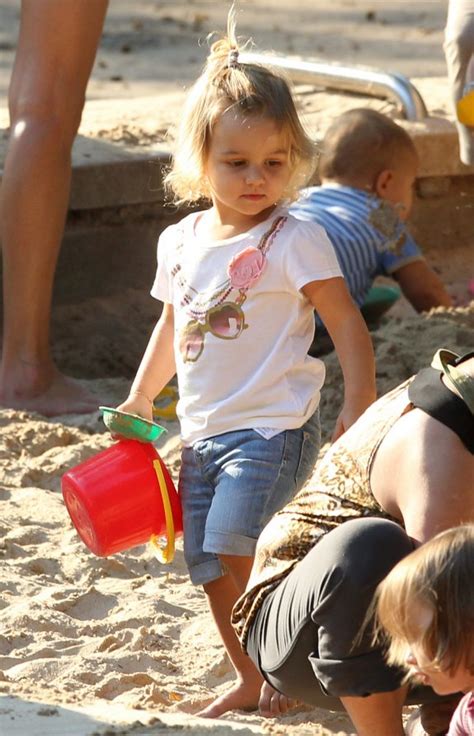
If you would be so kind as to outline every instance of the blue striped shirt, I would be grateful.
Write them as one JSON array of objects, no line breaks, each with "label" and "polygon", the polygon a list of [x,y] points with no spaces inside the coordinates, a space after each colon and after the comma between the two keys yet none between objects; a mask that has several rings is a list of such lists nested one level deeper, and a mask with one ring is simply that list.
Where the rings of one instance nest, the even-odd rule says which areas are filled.
[{"label": "blue striped shirt", "polygon": [[291,207],[290,212],[299,219],[315,221],[323,227],[333,245],[342,271],[352,296],[359,307],[363,304],[376,276],[381,275],[389,275],[408,263],[422,259],[420,250],[393,206],[372,194],[362,190],[336,184],[328,184],[317,187],[311,187],[303,191],[301,198]]}]

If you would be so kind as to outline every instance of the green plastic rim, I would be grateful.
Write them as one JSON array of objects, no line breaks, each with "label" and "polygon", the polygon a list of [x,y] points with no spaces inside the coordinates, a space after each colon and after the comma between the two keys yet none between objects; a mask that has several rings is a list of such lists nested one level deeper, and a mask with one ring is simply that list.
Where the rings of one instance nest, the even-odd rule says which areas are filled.
[{"label": "green plastic rim", "polygon": [[139,416],[108,407],[100,406],[104,423],[107,428],[111,433],[119,435],[127,439],[133,439],[145,442],[153,442],[157,440],[166,429],[157,423],[149,421]]},{"label": "green plastic rim", "polygon": [[383,304],[391,304],[396,302],[401,295],[401,291],[398,287],[381,285],[382,286],[374,286],[370,289],[364,302],[364,306]]}]

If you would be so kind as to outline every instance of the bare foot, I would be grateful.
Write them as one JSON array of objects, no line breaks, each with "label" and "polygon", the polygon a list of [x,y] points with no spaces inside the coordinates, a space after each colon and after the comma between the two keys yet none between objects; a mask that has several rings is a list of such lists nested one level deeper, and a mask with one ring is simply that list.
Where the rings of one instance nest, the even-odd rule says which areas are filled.
[{"label": "bare foot", "polygon": [[83,414],[95,411],[98,406],[98,398],[78,381],[61,373],[55,369],[50,379],[35,386],[24,382],[3,380],[0,384],[0,407],[16,409],[38,413],[48,417],[71,413]]},{"label": "bare foot", "polygon": [[265,681],[262,686],[261,689],[259,701],[259,707],[260,715],[267,717],[274,717],[284,714],[298,705],[299,705],[299,701],[288,697],[278,691]]},{"label": "bare foot", "polygon": [[261,679],[256,683],[252,682],[250,685],[239,680],[226,692],[196,714],[197,715],[204,718],[217,718],[230,710],[241,710],[250,711],[257,710],[261,685]]}]

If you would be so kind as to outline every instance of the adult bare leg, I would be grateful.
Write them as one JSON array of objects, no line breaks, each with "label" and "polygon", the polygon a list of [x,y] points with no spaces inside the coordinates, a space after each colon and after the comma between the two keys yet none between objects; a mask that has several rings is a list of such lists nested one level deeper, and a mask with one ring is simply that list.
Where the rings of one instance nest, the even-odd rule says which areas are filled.
[{"label": "adult bare leg", "polygon": [[358,736],[403,736],[402,709],[406,698],[407,688],[403,687],[396,691],[371,695],[367,697],[342,697],[341,700],[351,719],[357,731]]},{"label": "adult bare leg", "polygon": [[85,98],[85,91],[99,42],[108,0],[41,0],[22,0],[18,48],[11,80],[9,98],[11,132],[0,196],[0,234],[3,256],[4,324],[2,357],[0,367],[0,406],[37,411],[45,415],[92,411],[98,401],[76,381],[60,373],[55,365],[50,352],[50,322],[53,279],[68,206],[71,174],[71,148],[78,129]]}]

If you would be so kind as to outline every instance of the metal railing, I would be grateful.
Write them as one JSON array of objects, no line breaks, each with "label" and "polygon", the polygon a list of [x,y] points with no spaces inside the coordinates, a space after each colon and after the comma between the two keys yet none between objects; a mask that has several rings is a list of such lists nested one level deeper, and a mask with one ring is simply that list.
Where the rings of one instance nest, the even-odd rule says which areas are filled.
[{"label": "metal railing", "polygon": [[337,64],[317,61],[306,61],[296,57],[283,56],[250,52],[242,52],[239,58],[245,63],[266,64],[285,71],[292,81],[296,83],[307,83],[334,90],[353,92],[383,99],[388,99],[400,105],[407,120],[416,121],[423,120],[428,114],[425,104],[419,92],[405,75],[384,73],[370,68],[359,66],[350,67]]}]

